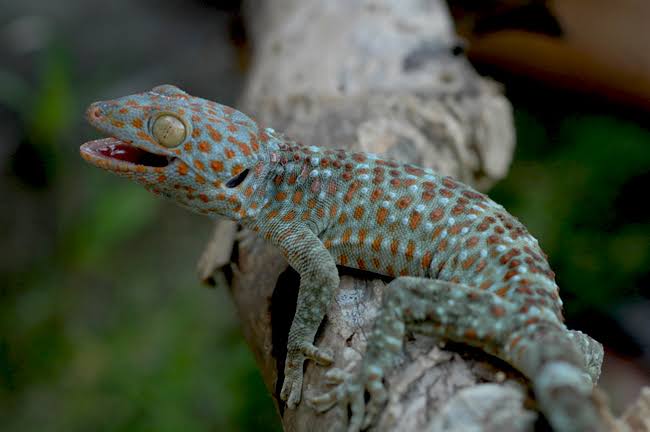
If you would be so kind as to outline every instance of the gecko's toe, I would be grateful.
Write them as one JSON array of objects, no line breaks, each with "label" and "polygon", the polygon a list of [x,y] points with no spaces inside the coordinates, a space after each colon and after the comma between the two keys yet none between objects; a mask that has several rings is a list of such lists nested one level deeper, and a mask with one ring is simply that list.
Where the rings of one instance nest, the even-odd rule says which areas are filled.
[{"label": "gecko's toe", "polygon": [[333,363],[333,356],[331,352],[325,349],[321,349],[310,343],[303,344],[302,350],[305,357],[316,362],[318,364],[327,366]]}]

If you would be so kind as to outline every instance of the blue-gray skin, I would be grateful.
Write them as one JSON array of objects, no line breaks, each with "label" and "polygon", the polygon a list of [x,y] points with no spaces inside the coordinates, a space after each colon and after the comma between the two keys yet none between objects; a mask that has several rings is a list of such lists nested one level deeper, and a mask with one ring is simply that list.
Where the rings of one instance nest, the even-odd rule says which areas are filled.
[{"label": "blue-gray skin", "polygon": [[[376,155],[303,146],[259,125],[247,116],[231,108],[190,95],[167,84],[146,92],[92,105],[88,111],[89,122],[110,137],[84,144],[80,153],[90,163],[139,182],[154,193],[161,194],[200,214],[232,218],[278,247],[301,277],[297,308],[289,336],[281,398],[293,409],[301,399],[304,360],[309,359],[326,365],[332,363],[331,355],[312,344],[339,282],[337,264],[397,277],[387,287],[382,310],[368,341],[368,348],[359,374],[342,382],[333,390],[310,400],[316,408],[324,411],[336,403],[350,404],[352,414],[348,430],[357,431],[372,424],[387,397],[382,378],[398,358],[407,329],[472,344],[512,364],[531,380],[539,406],[555,430],[563,432],[605,430],[591,395],[602,363],[603,347],[588,336],[564,327],[558,288],[542,250],[520,222],[483,194],[431,170],[384,159]],[[331,371],[328,377],[344,378],[342,371]]]}]

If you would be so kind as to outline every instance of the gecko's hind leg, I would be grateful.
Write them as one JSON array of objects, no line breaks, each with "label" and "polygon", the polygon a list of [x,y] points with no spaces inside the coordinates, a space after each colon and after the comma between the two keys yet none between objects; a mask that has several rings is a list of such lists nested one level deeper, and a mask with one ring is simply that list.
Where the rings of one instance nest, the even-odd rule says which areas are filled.
[{"label": "gecko's hind leg", "polygon": [[[492,293],[478,290],[465,285],[437,280],[409,277],[401,277],[394,280],[387,286],[382,307],[368,340],[366,353],[359,374],[344,381],[345,374],[336,371],[328,373],[330,377],[338,378],[339,384],[329,392],[309,399],[310,404],[323,412],[338,402],[344,402],[350,406],[352,414],[349,425],[349,431],[357,431],[368,426],[378,414],[387,398],[383,380],[384,375],[395,363],[401,352],[405,332],[408,328],[423,333],[443,335],[451,339],[487,347],[487,351],[497,355],[495,348],[502,345],[508,332],[509,319],[515,312],[513,305]],[[365,391],[371,398],[364,404]]]}]

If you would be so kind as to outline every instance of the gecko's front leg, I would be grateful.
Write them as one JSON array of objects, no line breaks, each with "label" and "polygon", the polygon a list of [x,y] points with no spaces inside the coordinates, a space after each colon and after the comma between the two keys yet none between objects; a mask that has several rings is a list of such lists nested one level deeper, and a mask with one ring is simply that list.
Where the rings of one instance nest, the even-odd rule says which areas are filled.
[{"label": "gecko's front leg", "polygon": [[327,366],[333,362],[331,354],[316,347],[313,342],[318,329],[332,300],[334,291],[339,283],[338,271],[333,258],[315,234],[305,225],[296,224],[292,225],[272,227],[269,235],[271,242],[280,248],[289,263],[300,275],[300,286],[295,314],[289,334],[283,384],[280,396],[292,409],[300,402],[303,378],[303,365],[305,360],[310,359]]}]

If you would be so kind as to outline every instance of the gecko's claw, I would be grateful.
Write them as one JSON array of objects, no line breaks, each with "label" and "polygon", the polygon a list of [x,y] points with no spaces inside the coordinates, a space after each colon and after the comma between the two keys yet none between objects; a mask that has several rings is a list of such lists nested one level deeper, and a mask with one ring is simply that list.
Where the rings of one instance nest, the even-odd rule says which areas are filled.
[{"label": "gecko's claw", "polygon": [[330,365],[333,361],[333,356],[329,351],[320,349],[311,343],[304,342],[298,345],[288,347],[286,362],[284,372],[284,382],[280,394],[280,398],[285,401],[290,409],[295,408],[301,400],[301,396],[303,379],[303,364],[306,359],[310,359],[321,365]]},{"label": "gecko's claw", "polygon": [[[370,426],[377,417],[388,397],[387,393],[383,384],[383,371],[378,367],[370,367],[366,366],[365,371],[355,377],[348,372],[335,368],[328,371],[325,375],[325,382],[336,386],[329,391],[309,398],[307,403],[319,412],[323,412],[328,410],[338,403],[344,404],[344,408],[350,407],[351,415],[348,426],[348,432],[357,432]],[[369,401],[365,402],[365,392],[369,394]]]},{"label": "gecko's claw", "polygon": [[286,402],[287,406],[291,409],[295,408],[300,401],[301,397],[302,384],[303,376],[302,367],[299,369],[295,369],[288,370],[285,367],[285,375],[283,384],[280,395],[281,399]]}]

